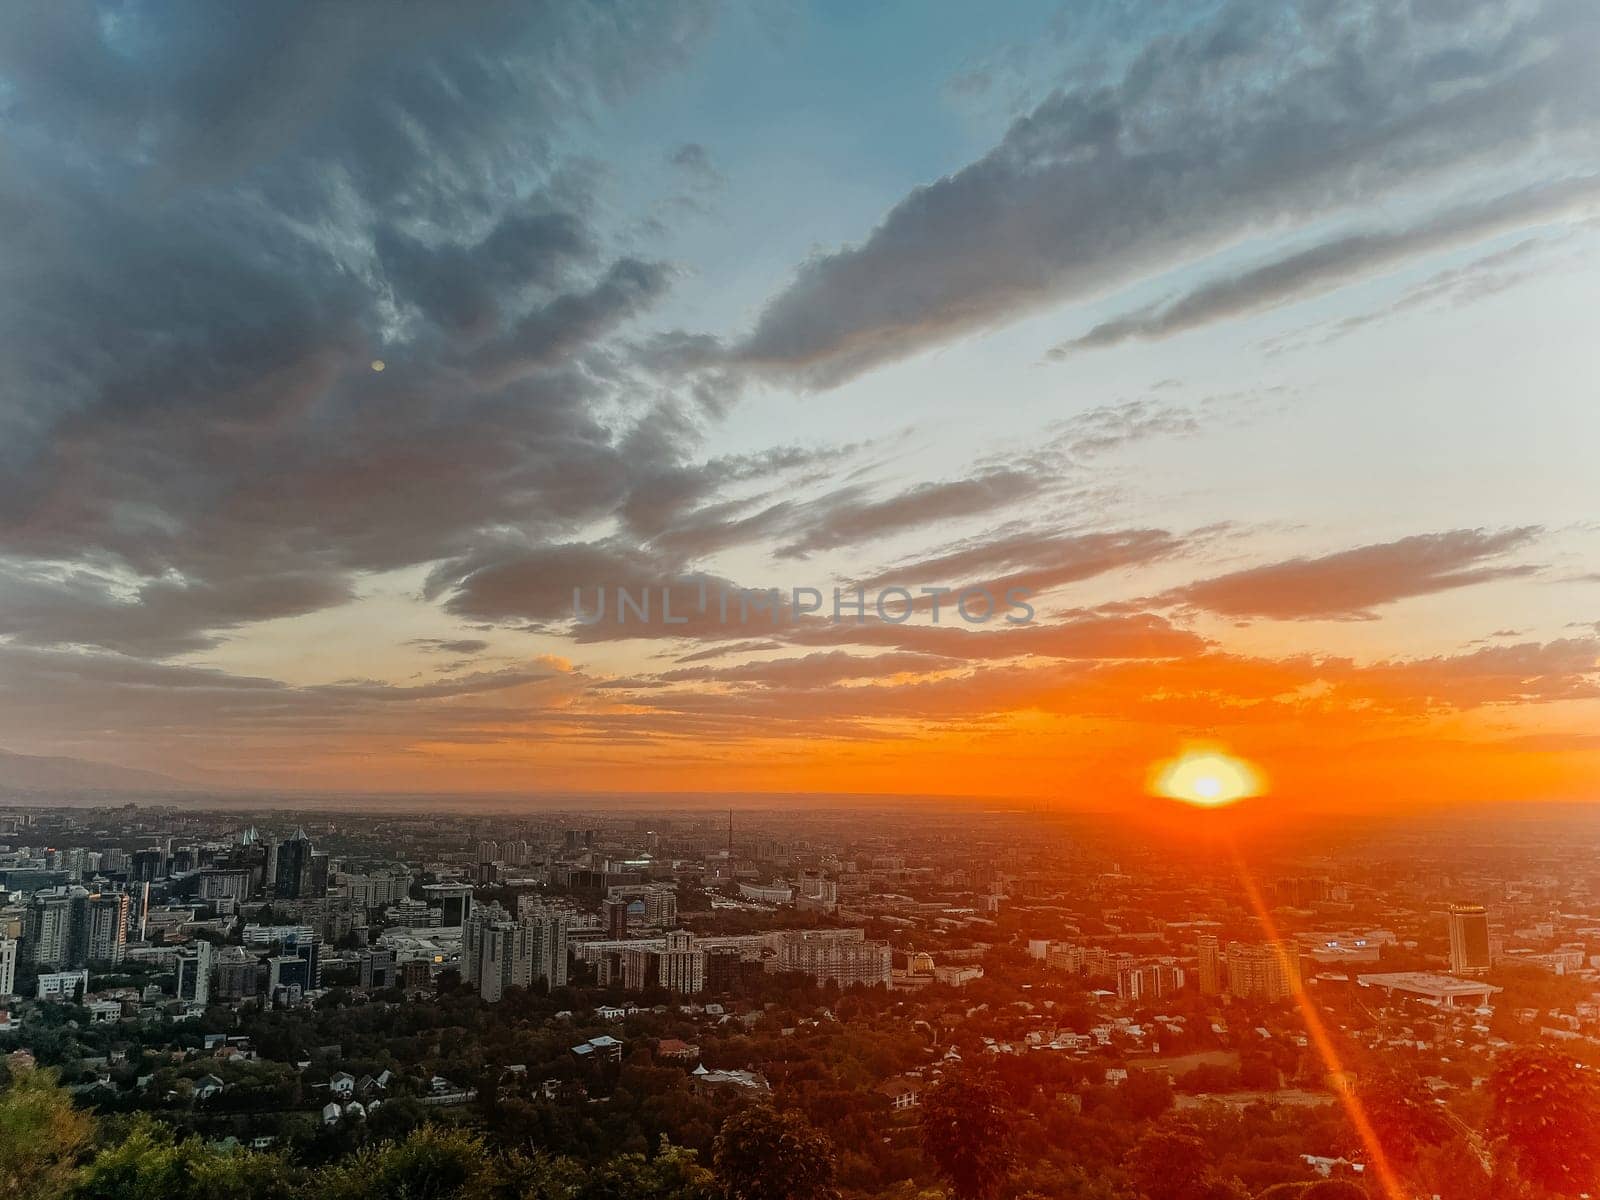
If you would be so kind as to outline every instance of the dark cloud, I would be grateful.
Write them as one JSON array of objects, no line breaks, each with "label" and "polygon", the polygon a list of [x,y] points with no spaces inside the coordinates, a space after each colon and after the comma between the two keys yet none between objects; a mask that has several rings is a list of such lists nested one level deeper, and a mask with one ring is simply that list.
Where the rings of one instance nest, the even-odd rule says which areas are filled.
[{"label": "dark cloud", "polygon": [[893,653],[862,655],[835,651],[767,661],[754,661],[720,667],[684,667],[660,673],[654,680],[664,683],[740,683],[768,686],[812,688],[849,680],[890,678],[903,675],[917,675],[952,669],[964,665],[956,661],[920,653]]},{"label": "dark cloud", "polygon": [[796,644],[894,647],[911,652],[969,663],[1015,658],[1087,660],[1155,659],[1189,657],[1205,652],[1207,640],[1152,613],[1107,614],[1085,613],[1045,619],[1027,625],[1007,626],[996,620],[992,628],[945,624],[813,624],[799,626],[787,636]]},{"label": "dark cloud", "polygon": [[1457,207],[1401,230],[1346,234],[1233,276],[1210,281],[1173,300],[1115,317],[1050,351],[1058,359],[1077,351],[1107,347],[1135,339],[1159,339],[1321,291],[1419,255],[1487,238],[1512,230],[1582,212],[1600,200],[1600,177],[1590,175],[1517,191],[1484,203]]},{"label": "dark cloud", "polygon": [[1185,548],[1181,539],[1165,530],[1148,529],[1071,533],[1054,533],[1032,529],[975,538],[943,553],[902,563],[862,582],[864,586],[959,587],[966,585],[986,586],[998,595],[1010,587],[1026,588],[1038,593],[1121,569],[1145,565],[1176,554]]},{"label": "dark cloud", "polygon": [[861,244],[812,258],[770,303],[733,357],[812,386],[830,386],[869,368],[1062,300],[1081,298],[1152,270],[1206,254],[1264,230],[1308,223],[1404,190],[1453,184],[1469,168],[1515,161],[1535,142],[1569,161],[1589,162],[1600,108],[1600,80],[1590,67],[1600,49],[1600,12],[1582,0],[1552,0],[1520,6],[1465,3],[1451,23],[1420,19],[1403,7],[1377,3],[1334,5],[1308,0],[1271,6],[1225,5],[1182,31],[1154,38],[1114,82],[1057,91],[1012,125],[1001,143],[977,162],[909,194]]},{"label": "dark cloud", "polygon": [[614,513],[637,485],[693,458],[693,433],[667,443],[638,436],[665,389],[641,389],[606,343],[662,297],[674,273],[669,264],[606,254],[590,186],[557,150],[566,130],[690,53],[709,19],[698,3],[650,14],[604,3],[577,6],[273,4],[223,16],[209,3],[100,6],[75,0],[17,6],[0,29],[0,78],[7,104],[7,170],[0,182],[0,523],[0,636],[162,654],[203,647],[238,625],[342,602],[359,574],[460,557],[509,528],[553,542]]},{"label": "dark cloud", "polygon": [[889,497],[871,499],[862,488],[843,490],[807,507],[794,523],[801,530],[777,550],[778,557],[797,558],[818,551],[859,544],[907,530],[987,514],[1041,493],[1048,481],[1021,470],[996,469],[965,479],[915,485]]},{"label": "dark cloud", "polygon": [[1283,619],[1372,619],[1374,609],[1399,600],[1531,573],[1535,567],[1503,561],[1506,555],[1530,545],[1539,530],[1529,527],[1495,532],[1464,530],[1410,537],[1312,558],[1300,558],[1243,570],[1201,581],[1168,595],[1167,599],[1233,617]]},{"label": "dark cloud", "polygon": [[468,656],[480,653],[488,648],[489,642],[479,639],[450,639],[422,638],[412,640],[409,644],[421,647],[432,651],[457,655]]}]

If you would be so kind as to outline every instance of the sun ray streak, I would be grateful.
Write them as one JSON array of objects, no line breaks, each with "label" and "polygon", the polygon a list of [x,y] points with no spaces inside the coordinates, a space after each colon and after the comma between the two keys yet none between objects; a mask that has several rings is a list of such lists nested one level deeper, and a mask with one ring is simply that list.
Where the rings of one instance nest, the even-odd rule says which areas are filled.
[{"label": "sun ray streak", "polygon": [[[1365,1149],[1369,1166],[1387,1200],[1411,1200],[1389,1161],[1375,1128],[1354,1090],[1336,1086],[1335,1091]],[[1293,994],[1294,1001],[1302,1016],[1310,1041],[1330,1074],[1343,1078],[1346,1069],[1337,1047],[1313,1001],[1302,983],[1297,982]],[[1244,859],[1235,847],[1233,857],[1241,884],[1268,941],[1284,953],[1282,937]],[[1290,972],[1289,978],[1299,980],[1298,972]]]}]

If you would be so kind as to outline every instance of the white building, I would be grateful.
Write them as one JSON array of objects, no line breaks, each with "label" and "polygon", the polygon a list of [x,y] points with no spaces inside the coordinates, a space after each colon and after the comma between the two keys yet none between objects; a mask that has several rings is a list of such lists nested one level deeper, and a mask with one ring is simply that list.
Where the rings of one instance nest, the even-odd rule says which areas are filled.
[{"label": "white building", "polygon": [[89,973],[86,968],[75,971],[69,971],[42,973],[37,976],[36,998],[42,1001],[69,1001],[80,995],[87,993],[89,984]]},{"label": "white building", "polygon": [[16,969],[19,947],[18,942],[0,933],[0,1001],[14,995]]}]

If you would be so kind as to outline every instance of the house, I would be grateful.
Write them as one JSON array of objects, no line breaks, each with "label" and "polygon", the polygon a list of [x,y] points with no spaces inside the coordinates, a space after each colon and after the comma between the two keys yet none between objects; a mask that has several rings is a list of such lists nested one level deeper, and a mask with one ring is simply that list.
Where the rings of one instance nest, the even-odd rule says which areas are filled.
[{"label": "house", "polygon": [[347,1099],[354,1095],[356,1083],[355,1077],[349,1073],[340,1071],[331,1076],[328,1085],[331,1095]]},{"label": "house", "polygon": [[607,1021],[621,1021],[627,1014],[624,1008],[612,1006],[602,1006],[596,1008],[595,1013],[599,1019]]},{"label": "house", "polygon": [[688,1043],[676,1038],[663,1038],[658,1041],[656,1048],[656,1056],[661,1059],[683,1061],[692,1061],[698,1059],[700,1051],[698,1045]]},{"label": "house", "polygon": [[337,1102],[330,1102],[323,1106],[321,1112],[323,1125],[331,1125],[337,1123],[342,1114],[342,1108]]},{"label": "house", "polygon": [[770,1092],[770,1084],[756,1072],[741,1070],[725,1070],[711,1071],[702,1065],[690,1073],[689,1081],[692,1088],[699,1091],[723,1088],[732,1088],[757,1094]]},{"label": "house", "polygon": [[920,1106],[921,1082],[906,1076],[902,1076],[887,1081],[878,1087],[878,1092],[888,1098],[893,1109],[897,1111]]},{"label": "house", "polygon": [[594,1062],[621,1062],[623,1042],[609,1035],[600,1035],[572,1048],[571,1052],[581,1061]]},{"label": "house", "polygon": [[192,1093],[193,1098],[197,1101],[207,1100],[225,1090],[225,1085],[222,1079],[212,1074],[206,1074],[196,1081]]}]

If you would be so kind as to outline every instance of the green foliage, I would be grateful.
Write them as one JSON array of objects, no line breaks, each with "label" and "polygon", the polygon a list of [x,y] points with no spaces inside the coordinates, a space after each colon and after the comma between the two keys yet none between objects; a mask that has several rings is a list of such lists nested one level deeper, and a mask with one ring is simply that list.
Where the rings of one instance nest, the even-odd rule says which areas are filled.
[{"label": "green foliage", "polygon": [[1317,1181],[1307,1186],[1302,1195],[1301,1200],[1369,1200],[1366,1191],[1358,1184],[1346,1179],[1328,1179]]},{"label": "green foliage", "polygon": [[1492,1130],[1499,1136],[1501,1157],[1519,1178],[1556,1195],[1576,1197],[1600,1190],[1600,1086],[1593,1073],[1581,1069],[1559,1050],[1530,1047],[1506,1052],[1489,1082],[1493,1103]]},{"label": "green foliage", "polygon": [[1149,1129],[1135,1145],[1128,1161],[1128,1175],[1139,1193],[1150,1200],[1241,1200],[1247,1194],[1236,1179],[1223,1177],[1215,1168],[1205,1142],[1195,1131],[1183,1124]]},{"label": "green foliage", "polygon": [[69,1194],[71,1200],[211,1200],[216,1196],[233,1200],[274,1200],[292,1187],[293,1173],[281,1156],[242,1150],[225,1152],[208,1147],[198,1137],[176,1139],[170,1130],[145,1117],[137,1118],[121,1140],[102,1149],[81,1172]]},{"label": "green foliage", "polygon": [[924,1150],[950,1184],[957,1200],[989,1200],[1007,1176],[1015,1163],[1015,1114],[1004,1089],[992,1074],[967,1070],[947,1077],[924,1097],[921,1127]]},{"label": "green foliage", "polygon": [[19,1071],[5,1091],[0,1093],[0,1195],[10,1200],[56,1200],[66,1194],[78,1157],[88,1148],[92,1134],[92,1120],[73,1109],[70,1096],[59,1087],[53,1072]]},{"label": "green foliage", "polygon": [[748,1109],[726,1120],[714,1144],[713,1165],[716,1178],[728,1200],[829,1200],[836,1195],[837,1160],[832,1143],[795,1111],[779,1112],[764,1106]]},{"label": "green foliage", "polygon": [[489,1200],[494,1195],[496,1180],[491,1159],[481,1139],[465,1132],[429,1125],[417,1129],[403,1141],[365,1148],[319,1174],[314,1191],[319,1200]]}]

